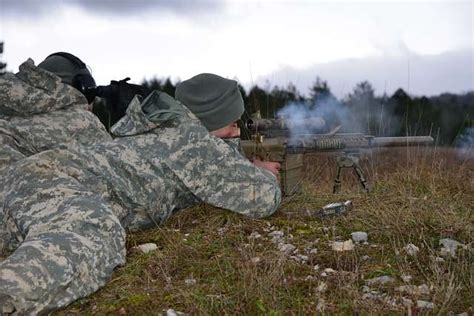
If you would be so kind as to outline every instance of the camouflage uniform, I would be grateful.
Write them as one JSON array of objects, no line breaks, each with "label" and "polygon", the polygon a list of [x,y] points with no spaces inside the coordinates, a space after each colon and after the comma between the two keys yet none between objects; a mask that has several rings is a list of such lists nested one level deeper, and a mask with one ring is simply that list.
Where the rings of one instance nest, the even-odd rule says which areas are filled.
[{"label": "camouflage uniform", "polygon": [[[20,66],[17,74],[7,73],[0,76],[0,184],[3,189],[4,178],[8,166],[21,159],[52,148],[66,148],[70,143],[77,142],[84,144],[92,144],[96,142],[110,141],[111,137],[95,115],[87,110],[87,100],[78,90],[61,82],[60,78],[54,74],[35,66],[33,60],[29,59]],[[2,212],[0,212],[0,251],[2,247],[2,243],[7,239]],[[0,190],[0,206],[3,205],[3,190]]]},{"label": "camouflage uniform", "polygon": [[280,204],[281,194],[276,177],[266,170],[256,167],[239,153],[237,146],[230,146],[220,139],[210,135],[207,130],[189,110],[166,94],[155,91],[141,105],[136,98],[131,102],[126,115],[111,130],[119,137],[113,141],[89,146],[73,146],[44,152],[22,160],[9,171],[6,181],[4,210],[11,219],[9,228],[19,246],[12,255],[0,264],[0,302],[14,304],[19,312],[32,313],[51,310],[68,304],[76,299],[90,294],[106,283],[115,267],[125,262],[125,229],[136,230],[159,225],[177,211],[203,202],[256,218],[270,216]]}]

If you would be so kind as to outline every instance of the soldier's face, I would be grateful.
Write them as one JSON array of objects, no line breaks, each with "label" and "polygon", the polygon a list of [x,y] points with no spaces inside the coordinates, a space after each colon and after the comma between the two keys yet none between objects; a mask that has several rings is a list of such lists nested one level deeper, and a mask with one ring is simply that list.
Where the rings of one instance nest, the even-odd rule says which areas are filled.
[{"label": "soldier's face", "polygon": [[237,122],[234,122],[224,127],[214,131],[211,131],[210,134],[217,137],[222,138],[233,138],[240,137],[240,129],[238,126]]}]

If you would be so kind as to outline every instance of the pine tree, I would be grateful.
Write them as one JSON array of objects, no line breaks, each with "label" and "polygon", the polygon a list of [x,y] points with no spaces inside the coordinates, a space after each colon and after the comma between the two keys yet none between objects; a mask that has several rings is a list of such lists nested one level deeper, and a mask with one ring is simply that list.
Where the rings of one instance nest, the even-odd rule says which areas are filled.
[{"label": "pine tree", "polygon": [[1,60],[2,54],[3,56],[4,46],[4,42],[0,42],[0,75],[5,73],[6,71],[6,66],[7,64],[2,62]]}]

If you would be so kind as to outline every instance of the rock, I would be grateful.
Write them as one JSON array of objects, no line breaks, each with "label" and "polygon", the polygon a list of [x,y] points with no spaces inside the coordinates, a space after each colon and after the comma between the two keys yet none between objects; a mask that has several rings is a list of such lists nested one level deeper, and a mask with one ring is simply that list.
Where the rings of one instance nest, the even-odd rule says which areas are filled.
[{"label": "rock", "polygon": [[350,251],[354,250],[354,244],[352,240],[347,240],[343,242],[340,242],[336,241],[332,243],[332,250],[337,251]]},{"label": "rock", "polygon": [[169,309],[166,311],[166,315],[169,316],[176,316],[178,315],[173,309]]},{"label": "rock", "polygon": [[359,231],[357,232],[352,232],[351,235],[352,240],[356,243],[367,242],[368,238],[368,234],[365,232]]},{"label": "rock", "polygon": [[326,274],[332,274],[337,272],[333,269],[331,268],[327,268],[323,270],[325,271],[324,272],[328,273]]},{"label": "rock", "polygon": [[411,243],[409,243],[403,248],[408,255],[413,256],[417,256],[415,255],[419,252],[419,248],[413,244]]},{"label": "rock", "polygon": [[362,256],[361,259],[362,261],[366,261],[370,259],[370,256],[366,255]]},{"label": "rock", "polygon": [[127,313],[126,309],[123,307],[119,309],[118,314],[119,315],[126,315]]},{"label": "rock", "polygon": [[427,284],[423,284],[419,286],[418,286],[417,290],[420,295],[429,295],[430,293],[430,289]]},{"label": "rock", "polygon": [[249,235],[249,239],[253,240],[260,239],[261,237],[261,235],[257,232],[252,232],[250,236]]},{"label": "rock", "polygon": [[254,264],[256,264],[260,262],[261,260],[261,258],[259,257],[255,257],[251,259],[251,262]]},{"label": "rock", "polygon": [[142,253],[148,253],[152,251],[154,251],[158,249],[157,245],[154,243],[145,243],[132,248],[133,249],[138,251]]},{"label": "rock", "polygon": [[412,276],[410,275],[401,275],[401,280],[402,278],[403,282],[407,283],[411,281],[412,280]]},{"label": "rock", "polygon": [[370,287],[369,287],[365,285],[363,286],[362,287],[362,291],[365,293],[369,293],[371,291]]},{"label": "rock", "polygon": [[285,234],[281,231],[273,231],[267,235],[272,238],[271,241],[275,243],[279,243],[283,237],[284,235]]},{"label": "rock", "polygon": [[290,254],[297,248],[294,245],[290,244],[285,244],[283,243],[278,245],[278,249],[282,252],[286,254]]},{"label": "rock", "polygon": [[281,231],[275,230],[277,231],[273,231],[267,235],[273,238],[277,237],[280,238],[284,236],[284,233]]},{"label": "rock", "polygon": [[189,286],[196,284],[196,280],[194,278],[190,277],[191,278],[185,279],[185,284]]},{"label": "rock", "polygon": [[228,231],[228,227],[222,227],[218,229],[218,234],[222,236],[223,235]]},{"label": "rock", "polygon": [[434,260],[435,262],[440,263],[444,263],[445,261],[445,259],[441,257],[435,257]]},{"label": "rock", "polygon": [[455,258],[456,256],[456,251],[459,246],[465,247],[465,245],[457,241],[452,239],[447,238],[445,239],[440,239],[439,244],[443,246],[440,251],[441,256]]},{"label": "rock", "polygon": [[297,255],[290,257],[298,262],[304,263],[309,261],[309,257],[305,255],[297,254],[299,255]]},{"label": "rock", "polygon": [[434,303],[426,301],[421,300],[417,300],[417,307],[421,309],[433,309],[435,307]]},{"label": "rock", "polygon": [[405,285],[395,288],[395,290],[400,292],[416,296],[425,295],[425,296],[430,294],[430,290],[428,286],[429,285],[423,284],[419,286],[413,285]]},{"label": "rock", "polygon": [[311,249],[309,253],[312,254],[317,254],[318,253],[318,249],[314,248],[312,249]]},{"label": "rock", "polygon": [[366,280],[366,282],[369,286],[374,285],[382,285],[390,283],[392,283],[396,280],[395,279],[389,276],[382,276],[378,277]]},{"label": "rock", "polygon": [[319,293],[323,293],[327,290],[328,286],[325,282],[320,282],[317,288],[317,290]]},{"label": "rock", "polygon": [[320,268],[320,267],[317,263],[313,268],[314,271],[318,271]]}]

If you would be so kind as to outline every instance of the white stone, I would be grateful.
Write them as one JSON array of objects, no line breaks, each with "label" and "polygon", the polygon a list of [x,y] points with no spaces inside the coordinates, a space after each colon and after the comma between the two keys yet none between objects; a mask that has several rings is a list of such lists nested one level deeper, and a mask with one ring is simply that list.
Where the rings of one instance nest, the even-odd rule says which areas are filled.
[{"label": "white stone", "polygon": [[157,245],[154,243],[144,243],[146,244],[142,244],[132,248],[135,249],[143,253],[148,253],[152,251],[154,251],[158,249]]},{"label": "white stone", "polygon": [[309,261],[309,257],[304,255],[299,254],[297,255],[290,257],[298,262],[302,262],[303,263]]},{"label": "white stone", "polygon": [[333,269],[331,268],[327,268],[323,270],[325,271],[324,272],[328,273],[326,274],[332,274],[337,272]]},{"label": "white stone", "polygon": [[317,291],[321,293],[323,293],[327,290],[328,286],[325,282],[320,282],[317,288]]},{"label": "white stone", "polygon": [[429,295],[430,293],[430,289],[428,285],[427,284],[423,284],[419,286],[418,286],[417,290],[420,295]]},{"label": "white stone", "polygon": [[255,264],[259,263],[261,260],[261,258],[259,257],[255,257],[251,259],[251,262]]},{"label": "white stone", "polygon": [[313,269],[314,271],[318,271],[320,269],[320,265],[316,264],[317,265],[314,265]]},{"label": "white stone", "polygon": [[285,244],[281,243],[283,244],[279,244],[278,249],[282,252],[286,254],[290,254],[297,248],[294,245],[290,244]]},{"label": "white stone", "polygon": [[366,280],[366,282],[369,286],[372,285],[380,284],[381,285],[385,284],[392,283],[396,280],[395,279],[389,276],[381,276],[379,277],[378,277]]},{"label": "white stone", "polygon": [[276,237],[280,238],[284,236],[284,233],[281,231],[275,230],[277,231],[272,231],[272,232],[267,235],[274,238],[275,237]]},{"label": "white stone", "polygon": [[366,232],[360,231],[356,231],[358,232],[352,232],[351,235],[352,240],[356,243],[365,242],[367,242],[368,238],[368,234]]},{"label": "white stone", "polygon": [[457,241],[452,239],[447,238],[445,239],[440,239],[439,244],[443,246],[440,251],[440,254],[445,257],[451,257],[455,258],[456,256],[456,251],[459,246],[465,247],[465,245]]},{"label": "white stone", "polygon": [[440,263],[444,263],[445,261],[445,259],[441,257],[436,257],[434,258],[435,262]]},{"label": "white stone", "polygon": [[419,248],[415,245],[411,243],[409,243],[403,248],[407,254],[411,256],[415,256],[419,251]]},{"label": "white stone", "polygon": [[361,260],[366,261],[370,259],[370,256],[366,255],[365,255],[361,257]]},{"label": "white stone", "polygon": [[410,275],[401,275],[401,280],[402,278],[403,282],[407,283],[411,281],[412,280],[412,276]]},{"label": "white stone", "polygon": [[318,249],[314,248],[312,249],[311,249],[309,253],[312,254],[317,254],[318,253]]},{"label": "white stone", "polygon": [[194,278],[190,277],[191,278],[185,279],[185,284],[189,286],[196,284],[196,280]]},{"label": "white stone", "polygon": [[429,285],[423,284],[419,286],[413,285],[403,285],[396,288],[394,289],[397,291],[408,294],[418,296],[423,295],[425,296],[430,294],[430,290],[428,286]]},{"label": "white stone", "polygon": [[354,244],[352,240],[347,240],[343,242],[337,242],[339,241],[332,242],[332,244],[331,246],[333,251],[350,251],[354,250]]},{"label": "white stone", "polygon": [[311,281],[315,279],[315,277],[311,275],[307,275],[309,276],[306,276],[304,280],[307,281]]},{"label": "white stone", "polygon": [[255,240],[256,239],[260,239],[261,237],[261,235],[257,232],[252,232],[250,236],[249,235],[249,239]]},{"label": "white stone", "polygon": [[173,309],[169,309],[166,311],[166,315],[169,316],[176,316],[178,315]]},{"label": "white stone", "polygon": [[417,307],[423,309],[433,309],[435,307],[434,303],[426,301],[421,300],[417,300]]}]

